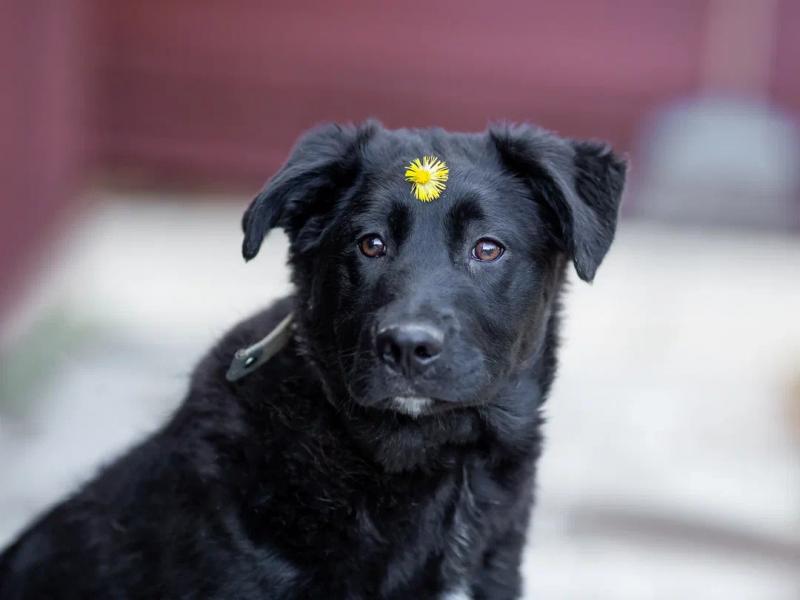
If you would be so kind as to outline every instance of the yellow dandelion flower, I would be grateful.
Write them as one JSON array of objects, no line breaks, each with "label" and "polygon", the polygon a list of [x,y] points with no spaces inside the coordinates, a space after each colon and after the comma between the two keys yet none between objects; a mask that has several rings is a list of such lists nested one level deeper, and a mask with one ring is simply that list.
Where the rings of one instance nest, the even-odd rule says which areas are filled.
[{"label": "yellow dandelion flower", "polygon": [[421,159],[413,159],[405,169],[405,179],[412,184],[411,189],[412,193],[417,200],[428,202],[438,198],[446,187],[445,183],[449,176],[449,170],[446,163],[434,156],[425,156]]}]

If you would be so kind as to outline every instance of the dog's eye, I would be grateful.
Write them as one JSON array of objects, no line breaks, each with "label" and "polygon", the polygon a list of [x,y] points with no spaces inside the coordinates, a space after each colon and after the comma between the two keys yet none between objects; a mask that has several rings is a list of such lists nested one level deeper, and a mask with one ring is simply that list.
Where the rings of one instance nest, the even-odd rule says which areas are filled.
[{"label": "dog's eye", "polygon": [[373,234],[368,234],[359,239],[358,245],[361,252],[366,256],[372,258],[376,258],[385,255],[386,251],[386,245],[380,236]]},{"label": "dog's eye", "polygon": [[475,245],[472,250],[472,257],[477,260],[485,262],[491,262],[497,260],[504,252],[505,248],[498,242],[489,238],[481,238]]}]

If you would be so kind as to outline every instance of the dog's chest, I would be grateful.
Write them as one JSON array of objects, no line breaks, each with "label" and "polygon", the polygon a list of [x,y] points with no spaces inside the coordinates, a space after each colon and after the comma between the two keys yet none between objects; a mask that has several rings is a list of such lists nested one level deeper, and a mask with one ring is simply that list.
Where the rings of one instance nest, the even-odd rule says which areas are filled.
[{"label": "dog's chest", "polygon": [[504,527],[511,514],[515,499],[522,490],[508,483],[507,468],[501,475],[487,465],[488,460],[465,451],[447,467],[434,472],[411,472],[391,473],[350,453],[317,452],[310,451],[300,457],[315,456],[315,460],[282,461],[281,468],[284,475],[277,483],[273,479],[263,495],[266,501],[257,512],[249,511],[251,526],[259,533],[257,537],[275,547],[279,554],[296,566],[309,586],[306,591],[312,595],[327,589],[330,597],[393,599],[411,597],[464,599],[493,537]]},{"label": "dog's chest", "polygon": [[382,531],[385,540],[392,540],[379,569],[382,573],[379,592],[382,597],[401,597],[438,588],[441,598],[465,600],[469,598],[469,582],[481,562],[495,524],[511,500],[509,494],[500,494],[496,485],[491,480],[491,474],[480,466],[466,465],[460,471],[451,474],[426,496],[410,498],[407,504],[397,504],[394,510],[386,512],[376,511],[361,517],[371,520],[377,530]]}]

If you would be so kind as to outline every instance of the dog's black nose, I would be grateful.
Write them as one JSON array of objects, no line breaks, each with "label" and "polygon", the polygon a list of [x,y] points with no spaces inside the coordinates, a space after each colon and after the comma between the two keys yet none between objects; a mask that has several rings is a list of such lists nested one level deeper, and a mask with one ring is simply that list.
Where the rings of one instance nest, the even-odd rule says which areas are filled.
[{"label": "dog's black nose", "polygon": [[390,367],[402,371],[407,375],[412,375],[419,372],[436,360],[442,352],[444,336],[442,331],[431,325],[413,322],[389,326],[379,329],[376,340],[377,352],[380,358]]}]

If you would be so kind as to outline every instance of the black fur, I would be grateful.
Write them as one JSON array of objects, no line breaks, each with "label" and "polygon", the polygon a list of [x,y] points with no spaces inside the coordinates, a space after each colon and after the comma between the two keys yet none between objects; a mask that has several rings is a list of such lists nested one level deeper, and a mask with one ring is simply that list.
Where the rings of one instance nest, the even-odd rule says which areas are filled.
[{"label": "black fur", "polygon": [[[295,294],[234,328],[196,368],[185,402],[165,426],[31,526],[0,556],[0,599],[33,598],[304,598],[357,599],[444,598],[459,591],[475,599],[517,598],[521,588],[519,564],[532,503],[535,463],[541,449],[540,409],[555,374],[559,294],[569,259],[583,279],[591,281],[613,238],[625,167],[604,145],[564,140],[529,126],[499,126],[481,134],[453,134],[438,129],[388,131],[373,121],[361,126],[326,126],[304,135],[285,164],[252,203],[244,218],[244,258],[254,258],[267,231],[278,225],[288,231]],[[386,366],[375,351],[375,333],[386,325],[410,320],[440,331],[445,343],[437,360],[412,376]],[[236,349],[251,344],[269,331],[292,309],[296,326],[290,343],[266,365],[238,383],[228,383],[223,375]],[[414,200],[402,175],[409,160],[433,153],[449,163],[450,179],[442,197],[428,204]],[[485,236],[501,241],[507,250],[493,263],[478,262],[469,253],[475,242]],[[383,236],[387,255],[370,259],[359,252],[356,241],[366,233]],[[408,396],[429,398],[420,415],[399,407]]]}]

